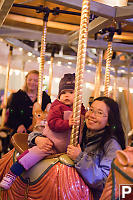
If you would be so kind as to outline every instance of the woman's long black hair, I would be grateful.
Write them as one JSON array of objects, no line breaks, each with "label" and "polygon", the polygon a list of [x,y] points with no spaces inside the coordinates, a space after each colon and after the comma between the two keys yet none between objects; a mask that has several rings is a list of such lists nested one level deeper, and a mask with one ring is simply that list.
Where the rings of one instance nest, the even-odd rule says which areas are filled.
[{"label": "woman's long black hair", "polygon": [[103,96],[104,97],[99,97],[93,100],[96,101],[96,100],[98,101],[102,101],[107,105],[109,109],[108,116],[108,126],[106,127],[105,136],[101,142],[100,146],[99,147],[101,150],[104,146],[104,145],[107,141],[108,140],[112,137],[115,137],[116,138],[118,142],[121,146],[122,149],[125,149],[125,136],[122,125],[120,116],[119,107],[117,103],[118,102],[116,102],[111,98]]}]

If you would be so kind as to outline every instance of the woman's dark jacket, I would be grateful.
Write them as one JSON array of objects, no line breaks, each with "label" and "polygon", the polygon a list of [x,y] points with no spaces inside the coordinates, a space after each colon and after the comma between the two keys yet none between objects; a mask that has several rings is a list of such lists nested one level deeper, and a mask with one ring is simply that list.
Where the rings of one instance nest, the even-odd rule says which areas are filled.
[{"label": "woman's dark jacket", "polygon": [[[17,130],[18,126],[22,124],[24,125],[26,129],[32,124],[32,120],[33,116],[32,114],[33,104],[38,100],[36,99],[33,103],[31,100],[27,94],[27,93],[22,90],[19,90],[19,91],[13,94],[12,97],[9,107],[9,116],[7,121],[6,126],[12,129],[13,129],[14,134]],[[48,103],[51,103],[51,100],[47,93],[44,90],[42,98],[42,110],[46,110],[45,109]]]}]

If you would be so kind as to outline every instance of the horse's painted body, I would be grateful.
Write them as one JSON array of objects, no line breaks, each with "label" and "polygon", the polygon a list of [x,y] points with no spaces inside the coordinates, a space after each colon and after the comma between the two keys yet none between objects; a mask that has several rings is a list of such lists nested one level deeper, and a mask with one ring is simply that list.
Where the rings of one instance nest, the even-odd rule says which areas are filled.
[{"label": "horse's painted body", "polygon": [[[41,176],[32,182],[28,183],[28,180],[26,184],[24,179],[23,181],[23,177],[18,177],[9,190],[2,190],[1,193],[1,199],[4,200],[36,200],[34,199],[41,200],[93,200],[93,197],[88,187],[84,182],[82,178],[80,177],[75,168],[62,163],[63,162],[57,159],[54,163],[47,166],[41,175]],[[8,172],[13,162],[13,155],[15,150],[14,149],[8,153],[4,155],[0,161],[0,179]],[[34,171],[40,174],[40,170],[36,170]],[[39,163],[34,167],[39,169],[38,167]],[[31,168],[31,170],[35,170],[34,169]]]},{"label": "horse's painted body", "polygon": [[[104,190],[100,199],[101,200],[111,200],[120,199],[121,193],[119,188],[121,184],[124,185],[129,184],[130,186],[133,185],[133,147],[128,147],[128,148],[122,151],[117,151],[117,155],[115,160],[112,162],[112,166],[111,171],[108,177]],[[131,194],[128,195],[128,197],[126,197],[126,200],[130,200],[133,199],[133,187],[132,190]]]}]

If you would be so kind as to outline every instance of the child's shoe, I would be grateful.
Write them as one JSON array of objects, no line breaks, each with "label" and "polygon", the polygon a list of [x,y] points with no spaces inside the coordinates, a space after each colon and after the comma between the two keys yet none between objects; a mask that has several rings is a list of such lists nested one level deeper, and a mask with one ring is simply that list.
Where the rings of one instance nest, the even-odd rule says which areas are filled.
[{"label": "child's shoe", "polygon": [[6,190],[8,190],[11,186],[15,180],[17,176],[13,174],[7,173],[3,178],[1,182],[0,183],[0,187]]}]

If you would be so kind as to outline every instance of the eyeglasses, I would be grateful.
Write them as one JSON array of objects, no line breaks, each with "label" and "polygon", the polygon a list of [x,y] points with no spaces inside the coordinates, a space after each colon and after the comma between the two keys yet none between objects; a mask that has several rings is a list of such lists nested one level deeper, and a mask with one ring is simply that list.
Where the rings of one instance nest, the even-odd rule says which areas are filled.
[{"label": "eyeglasses", "polygon": [[91,114],[94,113],[97,117],[102,118],[103,117],[107,117],[107,116],[103,111],[99,110],[94,110],[94,109],[90,107],[88,111],[90,115]]}]

